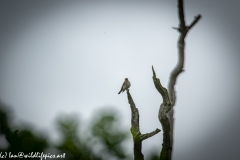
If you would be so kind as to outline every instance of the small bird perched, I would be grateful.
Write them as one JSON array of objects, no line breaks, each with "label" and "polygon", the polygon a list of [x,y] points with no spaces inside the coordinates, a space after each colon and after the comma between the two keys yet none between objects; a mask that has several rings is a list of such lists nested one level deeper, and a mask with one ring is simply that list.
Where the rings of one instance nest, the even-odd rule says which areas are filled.
[{"label": "small bird perched", "polygon": [[121,89],[118,94],[121,94],[119,93],[123,92],[131,86],[131,84],[129,80],[127,79],[129,78],[125,78],[125,80],[121,88]]}]

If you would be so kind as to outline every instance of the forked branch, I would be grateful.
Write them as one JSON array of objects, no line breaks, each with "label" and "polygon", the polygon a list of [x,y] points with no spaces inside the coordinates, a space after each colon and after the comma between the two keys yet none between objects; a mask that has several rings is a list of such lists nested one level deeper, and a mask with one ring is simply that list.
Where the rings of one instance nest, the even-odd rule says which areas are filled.
[{"label": "forked branch", "polygon": [[170,100],[173,104],[174,107],[176,101],[175,86],[177,78],[180,73],[184,71],[184,56],[185,42],[185,38],[189,30],[200,20],[201,16],[200,14],[196,16],[195,17],[195,18],[189,26],[186,26],[185,22],[184,9],[183,0],[178,0],[178,6],[179,24],[179,28],[175,28],[174,26],[174,29],[177,29],[180,33],[179,39],[178,42],[178,51],[179,57],[178,62],[176,66],[173,70],[170,76],[170,79],[168,87],[169,94]]},{"label": "forked branch", "polygon": [[180,32],[180,35],[178,41],[178,62],[176,66],[171,73],[168,86],[168,90],[161,85],[160,81],[156,76],[156,74],[152,66],[154,84],[159,93],[161,94],[163,99],[163,103],[160,106],[158,117],[163,129],[163,139],[162,150],[160,156],[160,160],[171,160],[172,154],[173,139],[174,117],[173,119],[174,110],[172,109],[175,104],[176,100],[175,86],[177,78],[184,70],[184,56],[185,42],[185,38],[189,30],[200,20],[201,16],[202,15],[197,15],[190,25],[188,27],[185,23],[184,8],[183,0],[178,0],[178,9],[179,23],[179,27],[174,27],[172,28]]},{"label": "forked branch", "polygon": [[139,112],[135,105],[135,104],[129,91],[128,89],[127,91],[128,103],[130,104],[131,112],[132,113],[131,120],[131,127],[130,131],[131,131],[134,143],[134,160],[144,160],[144,154],[143,156],[141,149],[142,151],[142,141],[155,135],[160,132],[160,129],[157,128],[156,130],[150,133],[142,134],[141,135],[139,124]]}]

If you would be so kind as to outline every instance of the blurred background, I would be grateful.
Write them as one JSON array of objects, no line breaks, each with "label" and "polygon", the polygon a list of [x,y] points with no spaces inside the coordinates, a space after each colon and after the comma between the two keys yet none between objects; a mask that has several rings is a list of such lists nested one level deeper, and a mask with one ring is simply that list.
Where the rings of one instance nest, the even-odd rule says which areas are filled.
[{"label": "blurred background", "polygon": [[[177,1],[59,1],[1,0],[0,5],[0,72],[1,126],[0,147],[1,151],[9,151],[11,148],[5,136],[14,138],[16,136],[7,134],[18,130],[19,146],[14,146],[25,152],[34,151],[41,151],[55,153],[67,153],[69,159],[132,159],[133,155],[132,150],[133,146],[130,131],[131,114],[126,94],[118,94],[125,77],[129,79],[132,85],[130,91],[140,114],[140,125],[142,134],[161,128],[157,115],[162,99],[153,84],[151,66],[154,65],[155,70],[163,85],[167,87],[170,73],[176,64],[178,59],[177,48],[178,32],[171,28],[178,26]],[[240,156],[239,152],[240,138],[239,113],[240,77],[239,66],[240,54],[239,36],[240,20],[239,1],[207,0],[200,1],[184,0],[186,24],[190,24],[197,14],[202,14],[202,18],[191,30],[186,38],[185,72],[179,76],[176,86],[177,98],[175,109],[175,124],[173,158],[178,160],[227,159],[238,160]],[[147,159],[156,159],[161,149],[162,139],[162,131],[153,137],[143,142],[143,153]]]}]

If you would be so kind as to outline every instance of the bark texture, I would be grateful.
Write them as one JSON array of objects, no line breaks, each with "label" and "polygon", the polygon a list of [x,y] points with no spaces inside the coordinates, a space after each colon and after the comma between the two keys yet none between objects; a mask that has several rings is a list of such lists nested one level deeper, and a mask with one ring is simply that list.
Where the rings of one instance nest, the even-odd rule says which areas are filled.
[{"label": "bark texture", "polygon": [[174,116],[174,111],[173,107],[175,106],[176,98],[175,86],[177,78],[184,70],[184,56],[185,42],[185,38],[189,30],[198,22],[201,17],[201,15],[197,15],[190,25],[187,26],[185,23],[184,9],[183,0],[178,0],[178,10],[179,22],[179,26],[178,28],[174,27],[172,28],[175,29],[180,33],[178,41],[178,61],[176,66],[171,73],[168,86],[168,90],[161,85],[160,81],[156,76],[156,74],[153,67],[152,66],[153,76],[153,81],[156,88],[161,95],[163,99],[163,103],[160,106],[158,117],[163,129],[163,139],[162,150],[160,154],[160,160],[171,160],[172,154],[173,138]]},{"label": "bark texture", "polygon": [[156,77],[156,74],[153,67],[152,66],[153,76],[153,81],[155,86],[157,90],[161,95],[163,99],[163,103],[160,106],[160,107],[158,115],[159,120],[162,126],[163,132],[163,137],[162,150],[160,154],[160,160],[170,160],[171,158],[172,148],[170,134],[171,129],[171,125],[169,120],[167,116],[167,114],[171,109],[173,105],[172,104],[169,98],[169,93],[168,95],[167,89],[162,86],[159,78]]},{"label": "bark texture", "polygon": [[144,160],[144,155],[142,153],[142,141],[155,135],[160,132],[160,128],[159,130],[158,128],[152,132],[144,134],[141,134],[139,124],[139,114],[138,107],[137,109],[133,100],[129,91],[130,90],[127,90],[127,94],[129,105],[130,103],[131,113],[131,128],[130,130],[133,138],[134,146],[133,151],[134,149],[134,160]]}]

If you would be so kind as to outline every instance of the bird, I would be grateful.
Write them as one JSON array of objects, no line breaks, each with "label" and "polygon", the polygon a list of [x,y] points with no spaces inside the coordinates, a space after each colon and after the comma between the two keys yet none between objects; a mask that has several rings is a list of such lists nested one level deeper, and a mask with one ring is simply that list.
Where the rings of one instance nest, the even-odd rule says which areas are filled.
[{"label": "bird", "polygon": [[121,89],[118,94],[121,94],[119,93],[123,92],[131,86],[131,84],[129,80],[127,79],[129,78],[125,78],[125,80],[121,88]]}]

